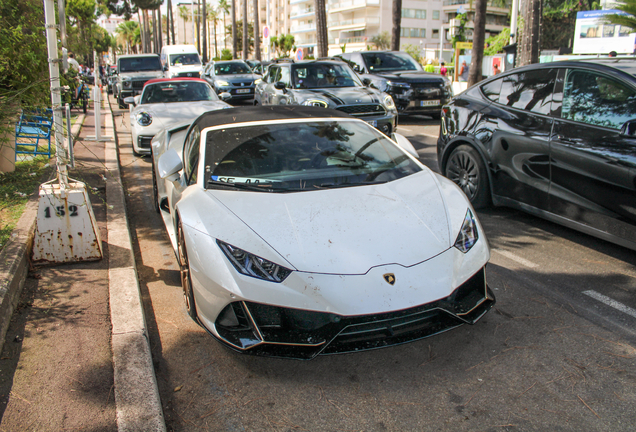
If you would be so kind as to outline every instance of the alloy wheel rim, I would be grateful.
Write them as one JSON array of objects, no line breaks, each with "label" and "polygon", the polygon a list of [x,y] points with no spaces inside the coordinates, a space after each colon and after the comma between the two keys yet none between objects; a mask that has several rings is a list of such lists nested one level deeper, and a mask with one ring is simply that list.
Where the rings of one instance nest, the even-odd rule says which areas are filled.
[{"label": "alloy wheel rim", "polygon": [[459,186],[470,199],[474,198],[477,192],[479,184],[479,170],[476,162],[471,156],[464,152],[457,152],[449,162],[447,170],[447,177]]}]

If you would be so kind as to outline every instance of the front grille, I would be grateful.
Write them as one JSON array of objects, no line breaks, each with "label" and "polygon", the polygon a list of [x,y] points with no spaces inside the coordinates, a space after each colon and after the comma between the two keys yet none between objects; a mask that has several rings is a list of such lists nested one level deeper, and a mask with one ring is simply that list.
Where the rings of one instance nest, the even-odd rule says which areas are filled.
[{"label": "front grille", "polygon": [[153,137],[142,136],[138,136],[138,147],[141,148],[146,149],[150,149],[151,147],[151,142]]},{"label": "front grille", "polygon": [[147,80],[143,80],[145,81],[133,81],[132,84],[132,88],[136,90],[142,90]]},{"label": "front grille", "polygon": [[414,89],[435,89],[444,88],[444,82],[442,81],[430,81],[428,82],[417,82],[411,83],[411,88]]},{"label": "front grille", "polygon": [[200,76],[198,72],[181,72],[183,73],[179,73],[175,76],[180,77],[194,77],[198,78]]},{"label": "front grille", "polygon": [[383,106],[379,104],[368,104],[364,105],[347,105],[338,107],[337,110],[344,112],[353,116],[386,115],[386,112]]},{"label": "front grille", "polygon": [[248,87],[252,86],[253,82],[254,81],[245,81],[241,82],[233,82],[232,85],[236,87]]},{"label": "front grille", "polygon": [[257,355],[309,359],[319,354],[332,354],[372,349],[409,342],[444,332],[466,323],[475,324],[496,302],[486,283],[484,267],[447,297],[430,303],[403,310],[384,313],[347,317],[329,313],[301,310],[248,302],[235,302],[227,306],[219,316],[215,324],[221,340],[238,350]]}]

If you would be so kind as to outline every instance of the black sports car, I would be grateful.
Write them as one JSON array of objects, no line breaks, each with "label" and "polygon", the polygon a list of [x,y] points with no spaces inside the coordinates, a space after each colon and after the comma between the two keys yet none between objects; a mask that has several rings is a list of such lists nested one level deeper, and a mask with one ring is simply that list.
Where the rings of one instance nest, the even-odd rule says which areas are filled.
[{"label": "black sports car", "polygon": [[475,207],[481,207],[490,203],[514,207],[635,250],[636,242],[636,61],[632,59],[609,59],[601,59],[535,64],[498,75],[473,86],[444,106],[437,151],[440,170],[462,188]]}]

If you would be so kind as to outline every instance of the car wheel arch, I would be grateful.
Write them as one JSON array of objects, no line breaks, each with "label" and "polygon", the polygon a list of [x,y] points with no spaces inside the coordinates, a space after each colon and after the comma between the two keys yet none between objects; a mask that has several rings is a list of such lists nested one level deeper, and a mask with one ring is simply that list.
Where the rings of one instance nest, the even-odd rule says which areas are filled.
[{"label": "car wheel arch", "polygon": [[462,136],[451,142],[444,148],[444,152],[441,159],[440,172],[445,176],[448,161],[451,155],[456,148],[462,145],[468,145],[477,152],[481,159],[481,161],[485,166],[488,179],[488,187],[491,199],[494,196],[493,191],[493,181],[492,174],[493,166],[489,157],[485,153],[482,148],[467,136]]}]

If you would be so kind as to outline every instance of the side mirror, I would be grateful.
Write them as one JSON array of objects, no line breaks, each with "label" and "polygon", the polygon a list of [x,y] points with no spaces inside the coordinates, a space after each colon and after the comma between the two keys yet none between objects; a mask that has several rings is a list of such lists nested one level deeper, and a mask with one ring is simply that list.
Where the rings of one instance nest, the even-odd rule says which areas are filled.
[{"label": "side mirror", "polygon": [[223,92],[218,95],[221,100],[225,102],[226,102],[232,98],[232,95],[228,92]]},{"label": "side mirror", "polygon": [[138,96],[134,96],[134,104],[135,106],[140,104],[141,96],[142,95],[136,95]]},{"label": "side mirror", "polygon": [[135,98],[133,97],[128,97],[124,98],[124,103],[129,104],[136,105],[135,102]]},{"label": "side mirror", "polygon": [[275,83],[274,87],[279,90],[284,90],[285,88],[285,83],[284,83],[280,81]]},{"label": "side mirror", "polygon": [[371,80],[368,78],[364,78],[362,81],[364,85],[368,87],[371,83]]},{"label": "side mirror", "polygon": [[168,66],[166,65],[163,66],[163,71],[168,71]]},{"label": "side mirror", "polygon": [[362,71],[359,65],[355,64],[354,66],[353,64],[353,70],[358,73],[362,72]]},{"label": "side mirror", "polygon": [[177,152],[172,148],[162,154],[158,161],[157,167],[160,178],[164,179],[178,173],[183,167],[183,164],[181,158]]},{"label": "side mirror", "polygon": [[417,152],[411,143],[407,138],[402,135],[398,133],[392,133],[391,138],[404,150],[416,158],[420,158]]},{"label": "side mirror", "polygon": [[630,120],[623,124],[621,128],[620,133],[621,135],[633,137],[636,136],[636,119],[632,120]]}]

